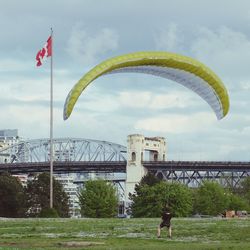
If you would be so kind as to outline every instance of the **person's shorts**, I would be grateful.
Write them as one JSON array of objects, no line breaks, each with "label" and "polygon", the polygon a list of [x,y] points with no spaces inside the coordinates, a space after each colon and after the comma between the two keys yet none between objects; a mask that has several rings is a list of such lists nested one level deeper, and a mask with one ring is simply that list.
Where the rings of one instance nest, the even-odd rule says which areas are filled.
[{"label": "person's shorts", "polygon": [[162,223],[161,221],[160,228],[161,228],[165,227],[170,228],[171,224],[169,223],[167,223],[163,221]]}]

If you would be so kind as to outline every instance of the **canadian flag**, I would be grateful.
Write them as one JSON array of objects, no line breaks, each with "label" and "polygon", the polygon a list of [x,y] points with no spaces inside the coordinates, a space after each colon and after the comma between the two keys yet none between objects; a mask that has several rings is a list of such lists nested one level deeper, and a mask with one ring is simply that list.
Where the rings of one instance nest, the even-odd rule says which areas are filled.
[{"label": "canadian flag", "polygon": [[36,56],[36,62],[37,60],[36,66],[41,66],[45,58],[46,59],[48,56],[49,58],[52,54],[52,37],[50,36],[47,41],[43,48],[40,50],[38,52]]}]

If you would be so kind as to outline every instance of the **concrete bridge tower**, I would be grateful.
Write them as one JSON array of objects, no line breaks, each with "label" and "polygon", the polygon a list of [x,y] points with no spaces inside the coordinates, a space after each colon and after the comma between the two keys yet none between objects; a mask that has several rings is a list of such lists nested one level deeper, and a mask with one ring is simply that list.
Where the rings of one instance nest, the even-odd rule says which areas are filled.
[{"label": "concrete bridge tower", "polygon": [[[143,165],[143,160],[156,161],[166,161],[166,142],[165,138],[161,137],[145,137],[139,134],[134,134],[132,135],[128,135],[127,144],[127,159],[126,174],[127,172],[125,187],[125,199],[127,204],[129,201],[128,194],[134,192],[134,188],[137,183],[139,183],[142,177],[147,174],[147,169]],[[149,159],[145,159],[146,151],[150,151],[148,155]]]}]

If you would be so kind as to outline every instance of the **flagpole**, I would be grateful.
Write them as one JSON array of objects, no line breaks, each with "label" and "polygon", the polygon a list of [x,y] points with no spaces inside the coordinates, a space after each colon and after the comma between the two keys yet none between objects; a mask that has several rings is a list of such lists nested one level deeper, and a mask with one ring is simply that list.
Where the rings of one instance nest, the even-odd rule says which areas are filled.
[{"label": "flagpole", "polygon": [[53,143],[53,31],[51,27],[51,59],[50,78],[50,208],[53,208],[53,160],[54,156]]}]

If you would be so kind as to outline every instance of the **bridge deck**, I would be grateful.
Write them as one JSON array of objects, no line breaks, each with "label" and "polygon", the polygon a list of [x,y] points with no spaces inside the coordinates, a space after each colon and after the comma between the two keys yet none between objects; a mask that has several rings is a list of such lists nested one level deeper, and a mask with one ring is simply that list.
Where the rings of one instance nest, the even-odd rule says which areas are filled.
[{"label": "bridge deck", "polygon": [[[160,170],[165,170],[176,171],[180,170],[193,171],[233,171],[250,171],[250,162],[245,162],[207,161],[146,161],[142,163],[149,171]],[[60,162],[55,160],[54,165],[54,172],[57,173],[84,172],[103,172],[122,173],[126,173],[126,161],[64,161]],[[42,172],[49,172],[50,168],[50,162],[34,162],[32,163],[12,163],[0,164],[0,173],[6,171],[14,174]]]},{"label": "bridge deck", "polygon": [[173,170],[178,171],[176,170],[197,171],[221,171],[219,170],[228,171],[250,171],[250,162],[246,162],[218,161],[157,161],[151,162],[153,161],[146,161],[148,162],[143,162],[144,167],[145,167],[149,170]]},{"label": "bridge deck", "polygon": [[[58,173],[65,173],[88,172],[97,172],[118,173],[122,173],[126,172],[126,162],[122,161],[116,161],[104,162],[106,161],[101,162],[97,161],[79,162],[61,162],[55,161],[53,164],[53,172]],[[46,172],[50,172],[50,162],[44,162],[42,163],[36,162],[32,163],[16,163],[0,164],[0,173],[6,171],[7,171],[13,174],[35,173]]]}]

